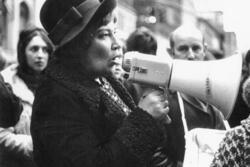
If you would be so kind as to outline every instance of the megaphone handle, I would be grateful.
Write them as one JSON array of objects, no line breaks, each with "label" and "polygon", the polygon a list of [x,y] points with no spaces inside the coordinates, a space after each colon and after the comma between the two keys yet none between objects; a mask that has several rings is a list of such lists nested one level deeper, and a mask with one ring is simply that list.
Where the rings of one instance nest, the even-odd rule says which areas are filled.
[{"label": "megaphone handle", "polygon": [[[164,123],[169,124],[172,122],[172,121],[169,115],[167,114],[165,115],[166,119],[165,117],[166,122]],[[168,97],[167,92],[167,88],[165,87],[161,88],[163,89],[163,95],[164,97]],[[168,104],[168,109],[169,107],[169,102]]]}]

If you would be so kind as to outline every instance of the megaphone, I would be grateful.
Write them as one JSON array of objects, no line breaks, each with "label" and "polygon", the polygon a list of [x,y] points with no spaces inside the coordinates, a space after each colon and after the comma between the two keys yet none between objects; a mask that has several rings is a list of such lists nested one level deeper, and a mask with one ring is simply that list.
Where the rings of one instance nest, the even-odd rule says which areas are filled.
[{"label": "megaphone", "polygon": [[238,54],[220,60],[202,61],[177,60],[166,57],[162,57],[134,52],[127,52],[124,56],[122,65],[125,71],[129,72],[128,80],[134,82],[165,87],[171,90],[175,90],[192,96],[212,104],[220,110],[227,120],[230,116],[236,100],[238,93],[241,78],[242,62],[242,56]]}]

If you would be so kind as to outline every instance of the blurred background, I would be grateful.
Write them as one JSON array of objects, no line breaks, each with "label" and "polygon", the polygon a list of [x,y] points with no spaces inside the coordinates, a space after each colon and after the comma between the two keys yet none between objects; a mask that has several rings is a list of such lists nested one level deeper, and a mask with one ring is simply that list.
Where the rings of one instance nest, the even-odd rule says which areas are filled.
[{"label": "blurred background", "polygon": [[[249,13],[247,0],[118,0],[118,26],[119,30],[118,34],[122,40],[126,40],[127,36],[137,27],[141,26],[145,26],[151,29],[156,34],[159,44],[158,55],[166,55],[166,49],[169,45],[168,39],[171,32],[182,23],[192,23],[198,26],[201,31],[205,34],[205,39],[211,52],[217,54],[217,58],[227,57],[233,54],[237,51],[243,52],[248,49],[248,37],[250,33],[250,28],[247,19],[250,14]],[[18,39],[18,35],[21,30],[26,28],[31,25],[41,26],[39,19],[39,15],[40,9],[45,0],[0,0],[0,44],[7,57],[8,61],[16,61],[16,47]]]}]

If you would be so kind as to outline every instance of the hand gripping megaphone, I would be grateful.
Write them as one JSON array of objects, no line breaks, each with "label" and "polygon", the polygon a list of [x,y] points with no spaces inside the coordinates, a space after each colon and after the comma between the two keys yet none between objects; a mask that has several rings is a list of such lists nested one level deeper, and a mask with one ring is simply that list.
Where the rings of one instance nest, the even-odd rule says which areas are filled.
[{"label": "hand gripping megaphone", "polygon": [[227,120],[230,116],[236,100],[240,84],[242,65],[242,56],[238,54],[220,60],[202,61],[177,60],[166,57],[162,57],[139,53],[140,52],[128,52],[124,55],[122,67],[125,71],[129,72],[128,80],[134,82],[165,87],[171,90],[175,90],[196,97],[217,107],[222,113]]}]

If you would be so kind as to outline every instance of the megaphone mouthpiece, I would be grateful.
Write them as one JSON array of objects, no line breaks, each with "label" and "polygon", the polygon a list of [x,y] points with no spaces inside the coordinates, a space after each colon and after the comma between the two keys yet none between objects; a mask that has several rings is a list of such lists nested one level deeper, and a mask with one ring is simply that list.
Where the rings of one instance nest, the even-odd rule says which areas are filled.
[{"label": "megaphone mouthpiece", "polygon": [[172,61],[164,57],[161,57],[153,55],[145,54],[137,52],[128,52],[124,54],[122,66],[125,71],[129,72],[129,75],[128,80],[145,84],[153,85],[158,86],[162,86],[166,87],[169,83],[172,67]]}]

